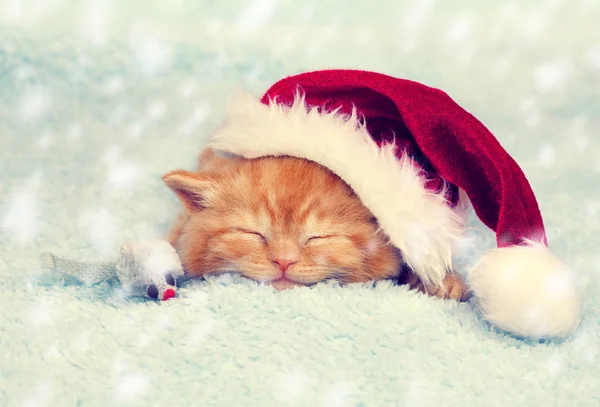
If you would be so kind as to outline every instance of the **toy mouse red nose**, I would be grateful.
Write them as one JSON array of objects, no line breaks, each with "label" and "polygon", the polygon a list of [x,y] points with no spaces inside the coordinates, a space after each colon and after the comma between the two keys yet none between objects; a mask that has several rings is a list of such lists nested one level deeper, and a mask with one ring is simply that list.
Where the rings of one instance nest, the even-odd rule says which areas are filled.
[{"label": "toy mouse red nose", "polygon": [[165,301],[170,299],[174,297],[175,297],[175,291],[172,289],[168,289],[164,292],[162,300]]}]

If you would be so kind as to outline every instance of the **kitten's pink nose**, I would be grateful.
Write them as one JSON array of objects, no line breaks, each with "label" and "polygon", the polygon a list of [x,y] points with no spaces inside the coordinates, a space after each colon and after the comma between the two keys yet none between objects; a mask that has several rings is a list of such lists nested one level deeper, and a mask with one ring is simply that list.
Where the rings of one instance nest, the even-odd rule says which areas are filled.
[{"label": "kitten's pink nose", "polygon": [[279,267],[281,271],[285,273],[291,265],[295,264],[298,262],[293,260],[287,259],[276,259],[272,261]]}]

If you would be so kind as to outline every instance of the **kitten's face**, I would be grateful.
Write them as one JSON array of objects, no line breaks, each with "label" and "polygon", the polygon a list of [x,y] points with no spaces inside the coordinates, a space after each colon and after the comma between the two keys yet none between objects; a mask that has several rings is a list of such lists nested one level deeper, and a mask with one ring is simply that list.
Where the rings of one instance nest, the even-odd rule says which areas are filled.
[{"label": "kitten's face", "polygon": [[208,164],[198,172],[175,171],[164,176],[165,183],[178,195],[188,212],[181,225],[181,232],[173,242],[189,275],[196,276],[226,272],[237,272],[248,278],[273,284],[277,288],[312,284],[331,278],[347,282],[355,282],[389,278],[397,274],[400,259],[397,251],[378,230],[371,214],[343,181],[321,166],[306,160],[288,157],[273,157],[250,160],[209,156]]}]

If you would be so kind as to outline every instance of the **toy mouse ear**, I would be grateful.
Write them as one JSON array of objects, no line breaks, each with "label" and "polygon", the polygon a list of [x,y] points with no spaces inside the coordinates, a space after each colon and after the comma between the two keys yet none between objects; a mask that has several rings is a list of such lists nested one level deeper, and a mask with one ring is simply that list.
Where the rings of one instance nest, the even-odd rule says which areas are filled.
[{"label": "toy mouse ear", "polygon": [[209,206],[216,192],[216,184],[214,175],[207,173],[198,173],[182,170],[177,170],[165,174],[162,178],[164,183],[175,193],[186,208],[191,211],[198,211],[204,209]]}]

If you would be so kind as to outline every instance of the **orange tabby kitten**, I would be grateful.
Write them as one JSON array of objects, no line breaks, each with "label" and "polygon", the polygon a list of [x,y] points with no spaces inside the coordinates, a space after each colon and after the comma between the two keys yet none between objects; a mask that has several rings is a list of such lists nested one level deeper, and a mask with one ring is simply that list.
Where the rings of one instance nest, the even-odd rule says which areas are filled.
[{"label": "orange tabby kitten", "polygon": [[460,300],[465,299],[467,290],[463,282],[455,275],[448,275],[442,288],[434,289],[423,286],[417,277],[403,266],[400,253],[388,240],[371,213],[361,202],[346,183],[327,169],[311,161],[289,157],[268,157],[249,160],[237,157],[219,156],[209,149],[200,156],[198,172],[178,170],[164,175],[163,180],[178,196],[185,208],[170,231],[168,239],[178,252],[188,276],[195,277],[224,272],[236,272],[247,278],[268,283],[280,290],[298,285],[308,285],[331,279],[349,283],[393,278],[432,295]]}]

